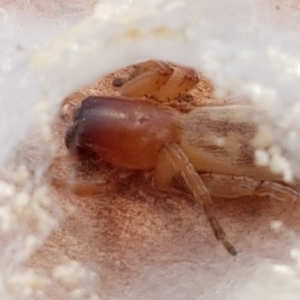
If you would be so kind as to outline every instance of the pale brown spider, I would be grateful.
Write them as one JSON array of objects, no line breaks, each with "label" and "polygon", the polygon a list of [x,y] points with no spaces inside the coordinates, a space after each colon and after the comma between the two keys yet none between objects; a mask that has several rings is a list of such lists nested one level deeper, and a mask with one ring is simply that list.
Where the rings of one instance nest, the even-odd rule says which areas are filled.
[{"label": "pale brown spider", "polygon": [[[81,106],[74,111],[73,121],[66,134],[65,140],[66,146],[70,153],[79,159],[95,155],[115,166],[126,169],[141,170],[154,170],[154,183],[157,188],[164,189],[169,186],[174,175],[180,173],[196,199],[203,207],[216,238],[220,241],[231,255],[237,255],[235,248],[229,243],[221,226],[216,218],[212,207],[211,194],[230,198],[245,195],[267,195],[281,200],[298,199],[298,193],[291,188],[279,183],[283,180],[279,174],[275,174],[266,166],[255,165],[254,156],[255,147],[252,142],[257,132],[257,125],[253,120],[256,112],[251,105],[232,105],[212,107],[199,107],[187,113],[182,113],[161,103],[168,99],[180,96],[196,85],[199,79],[194,69],[182,67],[185,75],[177,76],[174,65],[160,61],[147,61],[135,66],[131,75],[126,78],[115,78],[112,83],[121,90],[122,97],[91,96],[82,101]],[[100,184],[90,182],[75,185],[80,194],[93,194],[103,190]],[[65,184],[57,179],[52,183],[57,186]],[[148,100],[136,98],[147,96]]]}]

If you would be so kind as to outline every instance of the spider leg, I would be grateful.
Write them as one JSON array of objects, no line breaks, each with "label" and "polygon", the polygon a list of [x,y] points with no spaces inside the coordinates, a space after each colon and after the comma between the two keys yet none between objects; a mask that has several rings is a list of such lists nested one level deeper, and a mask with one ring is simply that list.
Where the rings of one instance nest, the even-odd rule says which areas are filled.
[{"label": "spider leg", "polygon": [[235,249],[228,241],[225,236],[225,232],[223,230],[216,217],[213,209],[210,195],[200,176],[198,174],[193,166],[189,163],[188,159],[179,146],[175,144],[166,144],[161,151],[165,152],[169,157],[173,164],[175,169],[179,170],[184,179],[186,183],[189,187],[197,201],[202,204],[205,213],[211,226],[215,236],[217,240],[221,241],[223,245],[230,254],[234,256],[237,255],[237,251]]},{"label": "spider leg", "polygon": [[192,68],[181,66],[176,66],[166,62],[158,60],[151,60],[134,65],[134,71],[129,75],[128,79],[116,78],[112,81],[114,86],[120,86],[121,95],[134,98],[147,96],[163,102],[168,99],[172,99],[188,91],[198,83],[199,79],[196,71]]},{"label": "spider leg", "polygon": [[84,180],[76,178],[74,179],[62,179],[55,175],[58,169],[64,169],[64,166],[69,164],[75,161],[76,162],[75,158],[68,154],[64,155],[60,155],[55,158],[50,166],[46,172],[46,177],[48,180],[49,184],[57,190],[67,190],[71,191],[75,195],[84,197],[89,196],[106,193],[115,190],[115,183],[112,178],[106,177],[100,178],[96,180],[95,179],[89,180]]},{"label": "spider leg", "polygon": [[71,191],[75,195],[83,197],[92,196],[109,192],[114,190],[115,188],[114,182],[109,180],[104,180],[106,179],[96,181],[78,180],[73,181],[63,180],[59,178],[55,177],[51,177],[50,183],[54,188],[59,189],[66,189]]},{"label": "spider leg", "polygon": [[164,190],[168,188],[171,184],[172,179],[178,172],[178,171],[170,159],[169,154],[165,151],[160,151],[156,165],[156,167],[154,173],[154,183],[155,187],[161,190]]},{"label": "spider leg", "polygon": [[172,76],[174,69],[166,63],[162,61],[150,61],[152,60],[135,65],[134,67],[135,69],[126,82],[122,85],[121,90],[121,95],[133,98],[137,97],[150,96],[168,81],[171,76]]},{"label": "spider leg", "polygon": [[183,66],[174,67],[174,72],[170,79],[156,91],[151,95],[156,99],[160,100],[160,101],[168,99],[173,99],[187,92],[195,86],[199,81],[198,75],[197,75],[196,71],[192,68],[187,67]]},{"label": "spider leg", "polygon": [[291,188],[275,182],[268,181],[264,181],[255,189],[254,194],[260,196],[269,196],[283,202],[289,201],[295,201],[299,200],[299,193]]},{"label": "spider leg", "polygon": [[211,195],[229,198],[233,198],[243,196],[251,195],[264,196],[268,196],[276,199],[283,202],[290,201],[297,201],[299,198],[299,193],[291,188],[287,186],[283,185],[279,183],[268,181],[264,181],[242,176],[233,176],[214,174],[201,174],[201,177],[205,185],[209,191]]}]

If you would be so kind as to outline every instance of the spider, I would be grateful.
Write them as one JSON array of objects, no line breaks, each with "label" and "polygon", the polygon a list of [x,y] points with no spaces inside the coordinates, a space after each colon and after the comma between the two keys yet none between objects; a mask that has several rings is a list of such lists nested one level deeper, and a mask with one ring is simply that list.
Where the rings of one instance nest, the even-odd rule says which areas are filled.
[{"label": "spider", "polygon": [[[74,110],[72,123],[69,127],[65,136],[65,144],[71,155],[77,159],[82,160],[93,155],[117,167],[132,170],[154,170],[154,184],[159,189],[167,189],[176,174],[180,174],[196,199],[202,206],[216,238],[232,256],[238,252],[227,239],[225,233],[216,217],[212,206],[211,195],[231,198],[246,195],[270,196],[283,201],[287,199],[298,200],[298,193],[292,188],[283,184],[282,175],[273,173],[268,166],[256,166],[254,154],[256,149],[253,142],[258,130],[256,119],[260,114],[253,106],[236,104],[231,105],[198,107],[184,113],[164,104],[170,99],[183,95],[197,84],[199,80],[196,70],[186,67],[180,67],[181,75],[176,74],[177,68],[174,64],[151,60],[135,65],[131,74],[127,78],[118,77],[114,78],[112,84],[120,90],[121,97],[99,96],[89,96]],[[83,194],[94,194],[103,189],[100,184],[89,182],[84,184],[78,183]],[[64,185],[63,181],[56,180],[53,185]]]}]

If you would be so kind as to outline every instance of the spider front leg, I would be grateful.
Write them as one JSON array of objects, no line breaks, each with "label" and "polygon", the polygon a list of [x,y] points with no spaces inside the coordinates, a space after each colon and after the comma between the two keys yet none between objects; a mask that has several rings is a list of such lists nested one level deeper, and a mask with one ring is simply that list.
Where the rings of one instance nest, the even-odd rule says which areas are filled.
[{"label": "spider front leg", "polygon": [[122,95],[133,98],[144,97],[149,97],[160,101],[164,101],[168,99],[172,99],[188,91],[196,85],[199,81],[196,71],[192,68],[181,66],[176,66],[166,62],[157,60],[148,60],[150,61],[143,62],[133,66],[134,70],[128,77],[127,79],[115,78],[113,81],[113,85],[117,86],[121,86],[120,91]]},{"label": "spider front leg", "polygon": [[97,180],[93,179],[89,180],[85,180],[77,178],[75,179],[62,179],[62,178],[51,174],[56,172],[52,169],[63,169],[63,165],[75,159],[69,155],[61,156],[57,157],[49,168],[47,177],[49,178],[49,184],[57,190],[68,190],[74,194],[78,196],[85,197],[101,194],[107,193],[115,190],[116,189],[114,180],[110,177],[106,177],[98,178]]},{"label": "spider front leg", "polygon": [[[201,178],[194,168],[190,163],[188,159],[181,149],[177,144],[166,144],[162,150],[160,155],[167,157],[173,166],[176,171],[180,172],[186,183],[192,192],[195,198],[198,202],[202,204],[204,211],[213,230],[215,236],[217,240],[221,241],[223,245],[230,254],[234,256],[237,255],[237,251],[235,249],[228,241],[225,236],[225,232],[223,230],[216,217],[213,209],[210,195],[206,187]],[[169,173],[167,177],[163,177],[164,183],[168,182],[169,178]]]},{"label": "spider front leg", "polygon": [[69,190],[74,194],[78,196],[85,197],[92,196],[100,194],[105,194],[114,190],[115,188],[114,182],[106,179],[88,181],[86,180],[64,180],[57,177],[52,177],[50,181],[50,183],[54,188],[59,189]]},{"label": "spider front leg", "polygon": [[299,193],[287,186],[275,182],[259,180],[248,177],[240,176],[235,176],[212,174],[201,174],[201,177],[205,185],[209,191],[211,195],[223,197],[228,198],[234,198],[244,196],[268,196],[275,199],[283,202],[290,201],[297,201],[299,198]]}]

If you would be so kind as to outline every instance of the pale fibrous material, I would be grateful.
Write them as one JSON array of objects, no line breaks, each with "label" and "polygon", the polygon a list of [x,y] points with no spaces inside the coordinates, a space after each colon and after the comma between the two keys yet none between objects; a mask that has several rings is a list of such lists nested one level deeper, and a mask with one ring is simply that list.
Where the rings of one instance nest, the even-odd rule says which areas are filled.
[{"label": "pale fibrous material", "polygon": [[[182,1],[147,0],[65,1],[2,1],[0,7],[1,41],[2,45],[0,63],[1,73],[0,116],[0,161],[2,165],[0,187],[0,210],[1,264],[0,295],[4,299],[28,299],[49,297],[42,292],[52,286],[60,285],[62,298],[66,295],[75,299],[105,299],[97,291],[96,278],[103,275],[96,273],[81,262],[70,260],[56,262],[49,274],[43,271],[43,265],[36,269],[33,262],[26,266],[31,257],[64,217],[64,213],[50,196],[47,187],[37,185],[43,174],[51,163],[56,148],[51,143],[52,136],[50,125],[61,104],[63,98],[115,70],[140,61],[152,58],[166,60],[193,67],[207,76],[215,86],[215,96],[230,102],[249,102],[265,112],[266,119],[261,120],[261,132],[256,141],[259,146],[269,139],[274,140],[274,147],[268,151],[259,150],[256,154],[258,164],[269,164],[272,170],[283,174],[286,182],[300,173],[299,103],[300,87],[300,47],[299,34],[300,2],[295,0],[284,1],[234,0],[229,2],[220,0]],[[110,295],[115,299],[236,299],[263,299],[267,298],[281,299],[300,296],[298,250],[291,250],[291,254],[279,249],[274,256],[263,256],[244,252],[235,260],[211,256],[205,250],[197,263],[179,260],[165,270],[170,276],[166,277],[162,270],[147,266],[124,293]],[[285,228],[283,220],[282,232],[288,237],[290,249],[297,246],[297,234],[292,233],[291,227]],[[239,239],[246,239],[249,234],[249,244],[266,243],[250,233],[251,227],[248,232],[243,232]],[[29,161],[22,150],[24,145],[29,152],[40,154]],[[285,258],[291,255],[294,259],[290,266],[285,266]],[[198,285],[201,278],[208,283]],[[259,227],[252,227],[253,231],[259,231]]]}]

